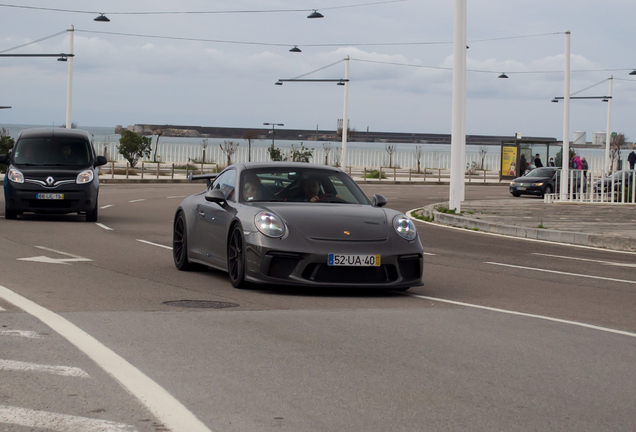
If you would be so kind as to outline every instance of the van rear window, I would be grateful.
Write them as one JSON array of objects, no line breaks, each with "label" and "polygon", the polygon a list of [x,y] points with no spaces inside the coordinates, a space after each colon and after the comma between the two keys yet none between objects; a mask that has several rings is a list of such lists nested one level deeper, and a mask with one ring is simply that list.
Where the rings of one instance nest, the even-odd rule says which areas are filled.
[{"label": "van rear window", "polygon": [[89,149],[89,144],[86,140],[56,137],[26,138],[19,140],[14,151],[14,164],[19,165],[46,166],[85,166],[91,163],[91,155]]}]

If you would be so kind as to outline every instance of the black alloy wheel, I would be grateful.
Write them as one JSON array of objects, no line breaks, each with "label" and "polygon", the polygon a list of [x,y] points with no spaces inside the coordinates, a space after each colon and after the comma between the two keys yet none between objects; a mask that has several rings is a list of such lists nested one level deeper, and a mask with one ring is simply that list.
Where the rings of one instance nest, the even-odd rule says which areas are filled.
[{"label": "black alloy wheel", "polygon": [[545,190],[544,188],[543,196],[547,195],[545,194],[550,194],[552,193],[552,189],[551,185],[546,185]]},{"label": "black alloy wheel", "polygon": [[182,211],[177,216],[177,217],[174,223],[173,236],[173,256],[175,265],[178,270],[185,271],[192,269],[193,265],[188,261],[187,244],[187,234],[185,217]]},{"label": "black alloy wheel", "polygon": [[232,285],[236,288],[246,288],[245,275],[245,250],[243,233],[241,226],[237,224],[233,227],[228,245],[227,260],[228,274]]}]

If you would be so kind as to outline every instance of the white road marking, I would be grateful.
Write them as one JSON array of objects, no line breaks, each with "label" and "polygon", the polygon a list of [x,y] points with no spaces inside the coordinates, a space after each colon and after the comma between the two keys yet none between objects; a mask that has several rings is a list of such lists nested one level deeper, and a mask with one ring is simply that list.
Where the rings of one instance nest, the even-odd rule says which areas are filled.
[{"label": "white road marking", "polygon": [[0,308],[0,312],[7,311],[1,307]]},{"label": "white road marking", "polygon": [[106,230],[113,230],[113,229],[105,225],[100,223],[96,223],[96,225]]},{"label": "white road marking", "polygon": [[138,200],[132,200],[128,202],[131,203],[146,201],[144,200],[146,199],[136,199]]},{"label": "white road marking", "polygon": [[164,426],[174,432],[212,432],[190,412],[187,408],[160,386],[123,358],[84,331],[61,316],[14,292],[0,285],[0,298],[18,307],[40,320],[74,345],[83,352],[147,407]]},{"label": "white road marking", "polygon": [[422,208],[416,208],[405,213],[408,218],[423,224],[427,224],[442,228],[452,229],[461,231],[465,233],[471,233],[483,235],[487,235],[507,238],[508,239],[545,243],[552,245],[558,244],[557,245],[576,248],[588,249],[603,252],[617,253],[624,254],[636,255],[636,252],[607,249],[589,246],[569,244],[567,243],[560,243],[551,241],[519,237],[481,231],[477,231],[465,228],[450,226],[421,220],[412,216],[412,212],[413,212]]},{"label": "white road marking", "polygon": [[435,256],[436,254],[424,252],[423,253],[422,251],[423,255]]},{"label": "white road marking", "polygon": [[434,301],[457,305],[467,307],[514,315],[534,318],[577,326],[612,333],[636,338],[636,333],[629,332],[578,322],[545,316],[526,313],[472,304],[438,298],[431,297],[408,293],[406,295],[413,297]]},{"label": "white road marking", "polygon": [[147,241],[146,240],[136,239],[139,242],[163,248],[171,250],[173,249],[172,247]]},{"label": "white road marking", "polygon": [[38,334],[39,333],[33,331],[15,330],[0,330],[0,336],[13,336],[29,338],[36,339],[42,338],[42,336]]},{"label": "white road marking", "polygon": [[62,264],[67,265],[72,262],[89,262],[93,260],[75,255],[57,250],[41,246],[35,246],[36,248],[49,251],[66,256],[72,257],[70,258],[63,258],[59,259],[51,258],[46,256],[42,256],[23,258],[19,258],[16,260],[26,261],[47,263],[56,264]]},{"label": "white road marking", "polygon": [[636,284],[636,281],[625,280],[619,279],[588,275],[566,272],[551,270],[528,267],[500,263],[490,262],[486,262],[486,264],[489,264],[514,268],[536,271],[558,274],[564,275],[603,280],[615,282],[620,282],[632,284]]},{"label": "white road marking", "polygon": [[110,205],[106,205],[99,208],[101,209],[105,209],[114,206],[111,204]]},{"label": "white road marking", "polygon": [[85,371],[80,368],[74,367],[45,365],[20,361],[6,360],[0,359],[0,371],[37,372],[47,373],[55,375],[84,378],[91,378]]},{"label": "white road marking", "polygon": [[539,253],[532,253],[532,255],[536,255],[550,257],[582,261],[599,263],[604,265],[608,265],[626,267],[636,267],[636,264],[625,263],[621,263],[599,260],[587,259],[581,258],[555,255]]},{"label": "white road marking", "polygon": [[167,197],[167,199],[181,198],[185,198],[187,196],[171,196]]},{"label": "white road marking", "polygon": [[32,410],[23,408],[0,405],[0,423],[39,429],[64,432],[136,432],[137,430],[134,426],[103,420],[93,419],[49,412]]}]

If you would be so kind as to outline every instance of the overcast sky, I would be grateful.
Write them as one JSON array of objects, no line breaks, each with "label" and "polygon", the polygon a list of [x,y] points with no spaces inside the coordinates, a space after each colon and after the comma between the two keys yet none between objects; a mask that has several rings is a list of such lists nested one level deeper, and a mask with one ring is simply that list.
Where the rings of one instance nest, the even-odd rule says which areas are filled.
[{"label": "overcast sky", "polygon": [[[361,130],[436,133],[451,133],[452,71],[435,68],[452,67],[454,6],[453,0],[411,0],[350,8],[328,9],[333,7],[360,4],[366,0],[198,0],[162,1],[18,0],[1,4],[105,12],[111,23],[93,22],[95,15],[0,6],[0,52],[75,26],[73,98],[73,120],[80,126],[109,126],[141,123],[236,127],[261,127],[264,122],[285,123],[284,127],[334,129],[343,112],[343,87],[330,83],[290,83],[273,85],[280,78],[293,78],[350,56],[349,116],[351,127]],[[563,103],[550,103],[553,96],[563,96],[564,32],[571,29],[571,91],[576,92],[614,75],[612,114],[612,129],[636,141],[636,77],[628,74],[636,65],[636,2],[632,0],[534,0],[530,1],[468,0],[468,69],[491,72],[467,72],[467,134],[563,137]],[[13,107],[0,111],[0,124],[64,124],[66,108],[67,65],[52,58],[24,58],[0,57],[0,105]],[[570,140],[574,131],[585,131],[590,142],[593,132],[606,130],[607,104],[597,100],[573,100],[571,106]],[[68,32],[59,36],[6,53],[50,53],[69,52]],[[306,9],[298,12],[219,14],[119,14],[115,12],[266,10]],[[94,31],[253,43],[246,44],[177,40],[102,34]],[[344,78],[344,63],[339,63],[306,78]],[[608,92],[608,81],[578,96],[605,96]],[[306,19],[312,8],[321,11],[323,19]],[[417,67],[365,62],[361,59],[426,67]],[[288,52],[296,44],[303,53]],[[412,44],[424,42],[450,42],[439,44]],[[511,78],[497,79],[503,71]],[[340,46],[315,47],[326,43]],[[367,45],[405,43],[401,45]]]}]

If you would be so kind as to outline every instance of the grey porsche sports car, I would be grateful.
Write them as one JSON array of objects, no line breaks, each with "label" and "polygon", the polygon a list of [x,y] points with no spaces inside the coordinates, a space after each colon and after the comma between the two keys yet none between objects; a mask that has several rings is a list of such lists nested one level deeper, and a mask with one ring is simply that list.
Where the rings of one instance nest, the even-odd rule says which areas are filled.
[{"label": "grey porsche sports car", "polygon": [[376,194],[371,201],[348,175],[339,169],[327,166],[301,163],[269,162],[232,165],[219,174],[199,175],[191,179],[206,179],[209,185],[205,191],[185,198],[176,211],[173,232],[173,258],[178,270],[190,270],[194,265],[201,264],[228,272],[232,286],[239,288],[251,283],[324,287],[373,287],[402,290],[422,284],[423,260],[422,246],[414,223],[404,214],[384,207],[387,199]]}]

